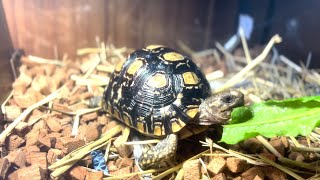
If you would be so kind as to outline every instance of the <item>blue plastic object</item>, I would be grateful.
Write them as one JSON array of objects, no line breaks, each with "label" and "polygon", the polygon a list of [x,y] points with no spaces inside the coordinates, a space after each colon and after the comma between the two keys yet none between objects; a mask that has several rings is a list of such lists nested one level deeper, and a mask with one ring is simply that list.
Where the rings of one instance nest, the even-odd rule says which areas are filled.
[{"label": "blue plastic object", "polygon": [[106,165],[106,161],[105,161],[103,152],[100,150],[95,150],[90,153],[92,157],[93,167],[95,170],[100,171],[104,171],[102,172],[106,175],[109,174],[108,167]]}]

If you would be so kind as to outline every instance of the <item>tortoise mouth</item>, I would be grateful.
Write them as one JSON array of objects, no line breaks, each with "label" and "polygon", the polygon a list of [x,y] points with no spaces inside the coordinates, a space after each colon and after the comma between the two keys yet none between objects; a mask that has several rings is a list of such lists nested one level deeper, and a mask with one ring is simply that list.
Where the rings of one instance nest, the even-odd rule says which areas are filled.
[{"label": "tortoise mouth", "polygon": [[200,125],[209,126],[215,124],[217,124],[212,122],[213,121],[207,120],[203,120],[203,119],[200,121],[196,123]]},{"label": "tortoise mouth", "polygon": [[196,123],[200,125],[211,126],[209,125],[222,124],[226,124],[228,121],[228,119],[226,119],[223,121],[220,120],[222,119],[216,120],[218,119],[211,120],[213,119],[202,119],[197,122]]}]

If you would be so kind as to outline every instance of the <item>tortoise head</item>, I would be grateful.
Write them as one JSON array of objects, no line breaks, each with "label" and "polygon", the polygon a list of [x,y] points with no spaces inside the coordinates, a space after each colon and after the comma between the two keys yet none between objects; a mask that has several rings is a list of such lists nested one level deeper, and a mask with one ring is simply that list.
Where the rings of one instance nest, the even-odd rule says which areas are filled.
[{"label": "tortoise head", "polygon": [[231,111],[235,108],[244,105],[244,95],[239,91],[235,90],[231,90],[229,91],[228,91],[212,95],[203,101],[199,108],[200,112],[199,119],[196,123],[200,125],[225,124],[223,123],[225,123],[229,120],[231,115]]}]

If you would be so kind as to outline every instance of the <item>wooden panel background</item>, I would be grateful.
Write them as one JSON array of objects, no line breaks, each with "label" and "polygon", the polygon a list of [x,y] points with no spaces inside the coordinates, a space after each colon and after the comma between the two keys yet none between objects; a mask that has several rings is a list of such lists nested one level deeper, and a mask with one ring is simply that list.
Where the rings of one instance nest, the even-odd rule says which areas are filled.
[{"label": "wooden panel background", "polygon": [[[13,51],[13,47],[12,43],[10,39],[9,32],[6,23],[6,19],[5,19],[3,7],[1,1],[0,2],[0,103],[2,103],[2,102],[8,94],[6,94],[10,91],[11,83],[13,82],[13,78],[10,67],[9,61],[11,54]],[[1,111],[0,113],[0,119],[1,117]]]},{"label": "wooden panel background", "polygon": [[[226,5],[221,6],[221,1],[209,0],[163,0],[159,1],[141,0],[70,0],[66,1],[60,0],[3,0],[7,20],[14,46],[25,49],[26,53],[40,56],[50,58],[57,56],[61,58],[64,52],[71,56],[75,54],[77,48],[92,47],[96,47],[96,42],[95,37],[99,36],[101,40],[113,43],[116,47],[126,46],[128,47],[139,48],[151,43],[164,44],[176,48],[177,44],[177,40],[181,40],[194,49],[199,50],[214,44],[214,40],[220,39],[212,37],[224,37],[234,33],[236,17],[237,1],[233,0],[228,1]],[[217,25],[213,21],[219,17],[216,13],[216,7],[222,8],[225,13],[223,24]],[[223,36],[214,36],[219,33],[223,32]]]},{"label": "wooden panel background", "polygon": [[[11,39],[15,48],[23,48],[27,53],[48,58],[61,58],[65,52],[72,57],[78,48],[91,47],[96,47],[96,36],[100,37],[101,41],[112,43],[117,47],[125,46],[135,48],[140,48],[148,44],[163,44],[177,49],[177,41],[180,40],[193,49],[198,50],[213,47],[216,41],[223,42],[236,31],[239,11],[244,11],[255,17],[255,27],[249,45],[262,44],[267,42],[272,35],[279,33],[283,38],[283,43],[277,46],[281,52],[296,61],[305,60],[309,50],[313,53],[312,63],[313,67],[320,67],[320,50],[318,33],[320,29],[320,21],[316,21],[320,16],[320,12],[317,8],[320,4],[318,0],[301,1],[297,0],[287,1],[261,0],[155,0],[49,0],[2,0]],[[295,32],[287,25],[291,22],[298,23]]]}]

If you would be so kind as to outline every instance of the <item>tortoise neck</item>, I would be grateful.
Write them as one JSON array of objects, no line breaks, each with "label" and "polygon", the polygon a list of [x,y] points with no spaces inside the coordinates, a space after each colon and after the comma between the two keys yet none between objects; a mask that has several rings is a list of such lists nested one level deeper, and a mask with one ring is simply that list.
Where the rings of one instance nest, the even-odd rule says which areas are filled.
[{"label": "tortoise neck", "polygon": [[208,129],[208,126],[204,126],[192,123],[190,123],[185,126],[185,127],[180,130],[178,134],[179,138],[180,139],[184,139],[189,137],[193,135],[201,133]]}]

